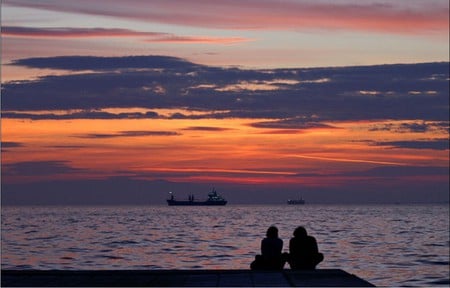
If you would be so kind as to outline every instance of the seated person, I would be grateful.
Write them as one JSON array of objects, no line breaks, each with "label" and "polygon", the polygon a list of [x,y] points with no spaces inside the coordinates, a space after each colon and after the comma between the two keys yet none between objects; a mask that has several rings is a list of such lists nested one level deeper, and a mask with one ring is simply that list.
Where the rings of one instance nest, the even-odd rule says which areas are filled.
[{"label": "seated person", "polygon": [[261,242],[261,255],[257,255],[251,265],[251,270],[276,270],[283,269],[284,265],[286,261],[286,256],[281,253],[283,246],[283,241],[278,236],[278,229],[274,226],[272,226],[267,229],[266,236]]},{"label": "seated person", "polygon": [[289,262],[291,269],[299,270],[304,269],[315,269],[316,265],[320,263],[324,258],[323,254],[318,252],[318,246],[315,238],[311,236],[308,236],[305,227],[300,226],[295,229],[294,233],[294,237],[290,239],[289,245],[289,249],[290,253],[288,262]]}]

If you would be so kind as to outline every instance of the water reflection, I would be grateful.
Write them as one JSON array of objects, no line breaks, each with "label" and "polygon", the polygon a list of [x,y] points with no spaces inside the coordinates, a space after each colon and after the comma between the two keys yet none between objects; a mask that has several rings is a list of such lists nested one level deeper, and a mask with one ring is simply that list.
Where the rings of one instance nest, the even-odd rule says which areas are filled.
[{"label": "water reflection", "polygon": [[[247,269],[260,249],[260,240],[269,225],[276,225],[284,242],[288,243],[296,226],[302,225],[317,239],[320,251],[325,254],[325,259],[317,268],[341,268],[381,286],[408,286],[447,285],[449,269],[449,207],[444,205],[404,206],[330,206],[307,205],[300,207],[283,205],[277,206],[229,206],[222,207],[169,207],[165,206],[131,207],[2,207],[2,268],[27,269]],[[289,248],[285,244],[284,253]]]}]

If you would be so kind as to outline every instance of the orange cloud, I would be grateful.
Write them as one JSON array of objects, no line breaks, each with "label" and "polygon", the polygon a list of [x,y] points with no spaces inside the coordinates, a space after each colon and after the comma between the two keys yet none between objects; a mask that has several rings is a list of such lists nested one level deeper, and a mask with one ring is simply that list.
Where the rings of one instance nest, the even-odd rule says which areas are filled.
[{"label": "orange cloud", "polygon": [[159,23],[223,29],[303,29],[346,30],[403,34],[425,34],[439,32],[448,33],[449,9],[447,1],[426,1],[410,3],[410,1],[355,1],[356,4],[348,2],[344,3],[324,1],[299,1],[295,2],[268,0],[263,1],[257,0],[240,1],[236,0],[222,1],[202,1],[194,0],[172,1],[158,0],[147,2],[135,0],[127,1],[100,0],[93,3],[87,0],[80,0],[75,3],[60,1],[56,1],[50,4],[37,1],[24,1],[4,1],[5,5],[26,7],[81,14],[98,15]]},{"label": "orange cloud", "polygon": [[172,35],[170,36],[160,37],[152,39],[146,40],[146,42],[153,42],[170,43],[205,44],[234,44],[242,42],[254,41],[252,39],[239,37],[220,37],[198,36],[178,36]]},{"label": "orange cloud", "polygon": [[143,41],[148,42],[173,43],[190,43],[195,44],[199,43],[206,44],[234,44],[244,42],[253,41],[252,39],[239,37],[222,37],[200,36],[181,36],[168,33],[156,32],[143,32],[126,29],[110,28],[83,28],[61,27],[36,28],[31,27],[6,26],[1,28],[3,36],[26,38],[83,38],[106,37],[152,37]]}]

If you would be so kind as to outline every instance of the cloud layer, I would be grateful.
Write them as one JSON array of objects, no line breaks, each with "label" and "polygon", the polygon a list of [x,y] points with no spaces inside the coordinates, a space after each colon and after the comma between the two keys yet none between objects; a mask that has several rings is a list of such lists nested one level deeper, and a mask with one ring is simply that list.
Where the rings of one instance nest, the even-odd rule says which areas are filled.
[{"label": "cloud layer", "polygon": [[124,2],[120,1],[105,0],[95,1],[81,0],[71,3],[63,1],[48,0],[44,1],[18,0],[5,0],[3,5],[41,9],[52,11],[119,18],[145,22],[153,22],[166,24],[225,29],[257,29],[330,30],[346,30],[403,34],[417,34],[448,33],[449,7],[445,1],[360,1],[356,4],[345,1],[292,1],[256,0],[238,1],[234,0],[221,2],[192,0],[182,1],[167,1],[161,0],[146,2],[136,0]]},{"label": "cloud layer", "polygon": [[126,29],[112,28],[85,28],[63,27],[38,28],[34,27],[7,26],[2,26],[2,35],[12,37],[37,38],[92,38],[96,37],[101,38],[116,38],[131,37],[140,38],[141,41],[149,42],[170,43],[186,43],[221,44],[231,44],[249,41],[252,40],[240,37],[222,37],[200,36],[181,36],[168,33],[156,32],[143,32]]},{"label": "cloud layer", "polygon": [[[253,124],[258,127],[286,129],[285,128],[329,127],[324,121],[391,119],[420,119],[424,121],[443,121],[444,126],[448,123],[449,91],[449,63],[432,63],[331,68],[243,70],[235,68],[221,68],[195,64],[179,58],[159,56],[101,57],[66,56],[62,57],[19,59],[12,64],[36,68],[62,69],[81,72],[73,75],[49,76],[35,80],[5,83],[2,88],[2,116],[13,118],[53,119],[88,118],[92,119],[131,118],[151,118],[160,117],[157,112],[113,114],[100,110],[106,108],[119,108],[140,107],[148,109],[170,109],[179,108],[211,112],[198,115],[173,114],[172,118],[214,118],[218,119],[238,117],[251,118],[269,118],[275,121]],[[421,131],[426,128],[423,121],[415,124],[407,123],[397,129]],[[69,110],[82,109],[77,112],[71,112],[63,115],[53,114],[50,110]],[[45,110],[50,112],[38,115],[28,113],[37,110]],[[375,130],[394,128],[385,126],[371,128]]]}]

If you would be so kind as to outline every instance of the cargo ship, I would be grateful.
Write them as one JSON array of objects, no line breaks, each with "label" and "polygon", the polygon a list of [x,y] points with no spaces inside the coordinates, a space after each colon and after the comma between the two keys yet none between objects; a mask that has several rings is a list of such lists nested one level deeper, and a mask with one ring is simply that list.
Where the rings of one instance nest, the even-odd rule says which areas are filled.
[{"label": "cargo ship", "polygon": [[298,199],[291,199],[287,200],[287,204],[292,205],[301,205],[305,204],[305,200],[301,197]]},{"label": "cargo ship", "polygon": [[176,200],[172,192],[169,192],[170,196],[167,200],[168,205],[171,206],[222,206],[227,204],[227,200],[226,200],[221,196],[219,195],[215,189],[212,189],[212,191],[208,193],[208,198],[204,201],[198,201],[194,199],[194,195],[190,195],[188,196],[188,200]]}]

